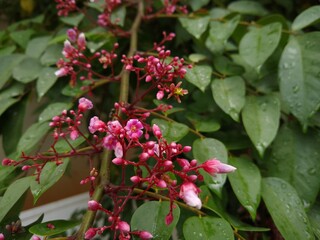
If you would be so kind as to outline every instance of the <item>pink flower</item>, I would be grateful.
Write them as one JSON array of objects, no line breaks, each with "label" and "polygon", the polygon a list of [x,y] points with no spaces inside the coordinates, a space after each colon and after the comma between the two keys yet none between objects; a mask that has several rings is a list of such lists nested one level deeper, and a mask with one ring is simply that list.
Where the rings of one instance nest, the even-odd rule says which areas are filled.
[{"label": "pink flower", "polygon": [[120,231],[125,232],[129,232],[130,230],[130,226],[127,222],[123,221],[119,221],[117,225],[117,227]]},{"label": "pink flower", "polygon": [[59,69],[60,70],[55,71],[55,75],[58,77],[66,76],[69,72],[69,69],[67,67],[63,67]]},{"label": "pink flower", "polygon": [[72,29],[68,29],[67,32],[68,39],[72,42],[75,42],[76,40],[77,33],[74,29],[70,28]]},{"label": "pink flower", "polygon": [[194,207],[198,209],[201,209],[202,204],[200,199],[198,196],[199,192],[200,194],[200,189],[196,187],[196,185],[190,182],[186,182],[181,185],[179,195],[180,198],[183,199],[186,204],[192,207]]},{"label": "pink flower", "polygon": [[64,45],[64,47],[62,53],[63,54],[65,58],[72,58],[76,52],[76,50],[71,44],[69,41],[70,40],[65,40]]},{"label": "pink flower", "polygon": [[102,145],[109,150],[114,150],[116,146],[116,145],[118,142],[117,138],[112,135],[107,135],[107,136],[103,138],[103,142]]},{"label": "pink flower", "polygon": [[90,119],[90,124],[88,128],[89,130],[92,134],[97,131],[104,132],[106,127],[105,123],[102,121],[96,116],[95,116]]},{"label": "pink flower", "polygon": [[78,131],[74,129],[75,130],[73,130],[70,132],[70,136],[71,140],[74,140],[78,138],[79,136],[79,132]]},{"label": "pink flower", "polygon": [[158,139],[162,137],[162,133],[160,128],[157,126],[159,125],[153,124],[152,128],[154,136],[156,136]]},{"label": "pink flower", "polygon": [[119,135],[121,132],[123,128],[122,126],[118,120],[113,120],[115,121],[109,121],[107,125],[108,125],[108,129],[110,132],[111,133],[116,134],[114,135]]},{"label": "pink flower", "polygon": [[121,165],[125,164],[125,163],[124,159],[120,158],[115,158],[111,161],[116,165]]},{"label": "pink flower", "polygon": [[[41,238],[37,236],[33,236],[32,239],[33,240],[41,240]],[[0,239],[1,240],[1,237]]]},{"label": "pink flower", "polygon": [[92,228],[90,228],[86,231],[85,235],[85,239],[89,239],[88,240],[93,238],[96,234],[96,229]]},{"label": "pink flower", "polygon": [[122,146],[120,142],[117,142],[114,150],[115,152],[115,156],[118,158],[122,158],[123,156],[123,150]]},{"label": "pink flower", "polygon": [[0,240],[5,240],[4,234],[0,233]]},{"label": "pink flower", "polygon": [[86,41],[84,33],[80,33],[77,40],[77,43],[80,50],[84,50],[86,47]]},{"label": "pink flower", "polygon": [[141,122],[137,119],[130,119],[127,123],[125,127],[126,132],[128,136],[132,139],[136,139],[140,137],[143,133],[141,129],[143,129],[143,126]]},{"label": "pink flower", "polygon": [[142,231],[139,233],[139,237],[143,240],[148,240],[153,238],[153,236],[150,232],[144,231]]},{"label": "pink flower", "polygon": [[185,159],[177,158],[177,163],[182,167],[184,171],[188,170],[190,167],[190,163],[189,161]]},{"label": "pink flower", "polygon": [[156,96],[157,100],[161,100],[164,96],[164,92],[161,90],[157,92]]},{"label": "pink flower", "polygon": [[93,107],[93,105],[91,101],[85,98],[80,98],[79,100],[78,109],[83,112],[89,109],[92,109]]},{"label": "pink flower", "polygon": [[222,163],[219,160],[215,159],[210,159],[212,160],[208,160],[201,165],[202,168],[211,175],[215,175],[217,173],[227,173],[232,172],[236,170],[236,168],[230,165]]}]

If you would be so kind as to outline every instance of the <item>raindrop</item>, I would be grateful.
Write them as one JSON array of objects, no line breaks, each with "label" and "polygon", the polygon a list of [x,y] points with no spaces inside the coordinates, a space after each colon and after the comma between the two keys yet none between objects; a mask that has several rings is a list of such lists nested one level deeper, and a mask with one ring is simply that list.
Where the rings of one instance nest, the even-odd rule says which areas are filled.
[{"label": "raindrop", "polygon": [[296,85],[292,87],[293,92],[296,93],[298,92],[300,88],[298,87],[300,86]]},{"label": "raindrop", "polygon": [[287,185],[283,183],[282,182],[281,187],[282,189],[286,189],[287,187]]}]

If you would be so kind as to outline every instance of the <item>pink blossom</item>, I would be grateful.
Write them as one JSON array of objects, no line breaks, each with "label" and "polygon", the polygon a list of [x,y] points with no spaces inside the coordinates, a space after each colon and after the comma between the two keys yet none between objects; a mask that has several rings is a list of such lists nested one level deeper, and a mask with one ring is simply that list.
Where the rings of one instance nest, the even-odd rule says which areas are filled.
[{"label": "pink blossom", "polygon": [[86,47],[86,41],[84,33],[80,33],[77,40],[77,43],[80,50],[84,50]]},{"label": "pink blossom", "polygon": [[[40,240],[42,239],[38,236],[34,236],[33,235],[32,240]],[[0,239],[1,240],[1,237]]]},{"label": "pink blossom", "polygon": [[120,158],[115,158],[111,161],[116,165],[123,165],[125,163],[124,159]]},{"label": "pink blossom", "polygon": [[101,209],[102,205],[101,207],[101,204],[94,200],[90,200],[89,202],[88,200],[88,209],[92,211],[96,211],[100,209]]},{"label": "pink blossom", "polygon": [[107,123],[108,129],[110,132],[111,133],[116,134],[114,135],[119,135],[121,132],[123,128],[119,121],[117,120],[113,120],[115,121],[110,121]]},{"label": "pink blossom", "polygon": [[102,145],[109,150],[114,150],[116,146],[116,145],[118,142],[117,138],[112,135],[107,135],[107,136],[103,138],[103,142]]},{"label": "pink blossom", "polygon": [[164,96],[164,92],[161,90],[157,92],[156,96],[157,100],[161,100]]},{"label": "pink blossom", "polygon": [[144,231],[142,231],[139,233],[139,237],[143,240],[148,240],[153,238],[153,236],[150,232]]},{"label": "pink blossom", "polygon": [[73,130],[70,132],[70,136],[71,140],[74,140],[78,138],[79,136],[79,132],[78,131],[74,129],[75,130]]},{"label": "pink blossom", "polygon": [[78,109],[83,112],[89,109],[92,109],[93,107],[93,105],[91,101],[83,97],[84,98],[80,98],[79,100]]},{"label": "pink blossom", "polygon": [[185,159],[177,158],[177,163],[181,166],[184,171],[188,170],[190,167],[190,163],[189,161]]},{"label": "pink blossom", "polygon": [[2,233],[0,233],[0,240],[5,240],[4,234]]},{"label": "pink blossom", "polygon": [[120,142],[117,142],[114,150],[115,152],[115,156],[118,158],[122,158],[123,156],[123,150],[122,146]]},{"label": "pink blossom", "polygon": [[90,124],[88,128],[89,130],[92,134],[97,131],[104,132],[106,128],[106,126],[104,122],[100,120],[97,116],[95,116],[90,119]]},{"label": "pink blossom", "polygon": [[158,139],[162,137],[162,133],[160,128],[157,126],[159,125],[153,124],[152,128],[154,136],[156,136]]},{"label": "pink blossom", "polygon": [[67,39],[66,41],[65,39],[64,46],[62,53],[63,54],[65,58],[72,58],[74,55],[76,51],[76,50]]},{"label": "pink blossom", "polygon": [[58,77],[66,76],[69,72],[69,69],[67,67],[63,67],[61,68],[56,71],[55,70],[55,75]]},{"label": "pink blossom", "polygon": [[141,178],[137,176],[132,176],[130,179],[132,182],[137,184],[138,183],[141,181]]},{"label": "pink blossom", "polygon": [[200,194],[200,189],[196,187],[196,185],[191,182],[186,182],[182,184],[180,188],[179,197],[184,200],[185,203],[190,206],[199,209],[201,209],[202,204],[200,199],[198,196],[199,192]]},{"label": "pink blossom", "polygon": [[232,172],[236,170],[236,168],[230,165],[222,163],[219,160],[215,159],[210,159],[212,160],[208,160],[201,165],[202,168],[207,172],[212,175],[214,175],[217,173],[227,173]]},{"label": "pink blossom", "polygon": [[129,232],[130,230],[130,226],[127,222],[123,221],[119,221],[117,225],[117,227],[120,231],[125,232]]},{"label": "pink blossom", "polygon": [[86,232],[85,235],[85,239],[91,240],[89,239],[91,239],[95,236],[97,231],[95,231],[97,230],[93,228],[89,228]]},{"label": "pink blossom", "polygon": [[166,225],[170,225],[172,223],[173,219],[173,215],[171,211],[170,211],[165,218],[165,221]]},{"label": "pink blossom", "polygon": [[2,166],[10,166],[12,163],[14,161],[8,158],[4,158],[2,161]]},{"label": "pink blossom", "polygon": [[70,28],[72,29],[68,29],[67,32],[68,39],[72,42],[75,42],[76,40],[77,33],[74,29]]},{"label": "pink blossom", "polygon": [[137,119],[130,119],[127,123],[125,127],[126,132],[128,136],[132,139],[136,139],[140,137],[143,133],[141,129],[143,129],[143,126],[141,122]]}]

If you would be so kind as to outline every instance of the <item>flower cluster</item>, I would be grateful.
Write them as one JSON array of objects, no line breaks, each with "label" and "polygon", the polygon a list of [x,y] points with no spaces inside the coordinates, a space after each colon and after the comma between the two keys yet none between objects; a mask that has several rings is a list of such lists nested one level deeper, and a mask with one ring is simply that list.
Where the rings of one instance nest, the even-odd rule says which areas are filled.
[{"label": "flower cluster", "polygon": [[68,16],[69,13],[75,11],[77,9],[76,5],[76,1],[74,0],[55,0],[55,1],[57,4],[56,8],[58,9],[58,15],[61,16]]},{"label": "flower cluster", "polygon": [[[159,101],[167,94],[167,98],[173,97],[179,102],[181,102],[180,97],[188,93],[186,89],[181,88],[181,81],[176,84],[175,81],[177,79],[183,79],[187,71],[186,68],[191,68],[191,65],[186,65],[183,58],[175,57],[171,57],[171,50],[165,50],[163,43],[167,41],[171,41],[175,37],[174,33],[167,34],[163,32],[164,39],[158,44],[154,42],[154,50],[156,50],[159,56],[146,56],[139,54],[134,55],[133,57],[129,58],[124,55],[122,57],[122,61],[124,64],[126,70],[134,72],[139,76],[138,81],[143,80],[148,83],[151,83],[151,86],[155,86],[158,90],[156,96]],[[137,63],[135,67],[135,60]]]},{"label": "flower cluster", "polygon": [[80,80],[84,80],[86,79],[91,80],[93,76],[100,78],[105,77],[100,74],[96,72],[92,69],[92,63],[96,58],[101,63],[104,69],[111,65],[111,70],[113,75],[113,67],[112,60],[118,56],[114,52],[117,47],[118,49],[118,45],[119,44],[115,43],[113,49],[109,52],[105,50],[101,50],[100,52],[95,52],[92,56],[88,57],[84,52],[86,49],[86,39],[84,33],[80,32],[76,29],[68,29],[67,32],[68,39],[64,42],[64,46],[62,52],[64,59],[61,58],[57,63],[57,67],[60,68],[54,74],[59,77],[70,75],[71,77],[71,85],[74,86],[77,80],[77,76],[83,72],[87,74],[86,76],[80,76]]},{"label": "flower cluster", "polygon": [[[146,15],[146,18],[151,18],[157,15],[162,14],[171,15],[175,13],[176,12],[184,14],[186,14],[188,13],[187,6],[185,5],[179,5],[180,0],[164,0],[163,3],[163,7],[160,9],[155,13],[151,14],[153,11],[153,9],[150,5],[147,9],[147,13],[149,13],[150,14]],[[153,2],[151,1],[150,1],[151,3]]]}]

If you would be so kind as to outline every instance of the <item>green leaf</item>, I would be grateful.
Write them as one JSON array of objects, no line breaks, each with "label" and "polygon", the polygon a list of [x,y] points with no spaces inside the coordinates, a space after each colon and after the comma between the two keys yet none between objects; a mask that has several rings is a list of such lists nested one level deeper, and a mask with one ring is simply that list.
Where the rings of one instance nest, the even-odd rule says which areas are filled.
[{"label": "green leaf", "polygon": [[64,23],[68,25],[74,26],[78,26],[80,23],[84,18],[84,14],[80,13],[79,14],[75,14],[71,16],[63,17],[58,18]]},{"label": "green leaf", "polygon": [[198,10],[202,7],[206,5],[211,1],[209,0],[195,0],[197,1],[191,0],[187,0],[187,2],[191,7],[193,11],[197,11]]},{"label": "green leaf", "polygon": [[320,204],[318,203],[317,203],[308,211],[308,215],[311,225],[313,229],[314,233],[319,240],[320,238],[320,224],[319,226],[320,218]]},{"label": "green leaf", "polygon": [[238,15],[227,21],[222,23],[223,22],[214,21],[210,22],[210,26],[209,35],[205,42],[205,44],[210,50],[211,51],[216,54],[221,54],[224,50],[226,46],[228,38],[230,37],[236,28],[240,20],[240,16]]},{"label": "green leaf", "polygon": [[214,59],[214,66],[217,71],[222,74],[227,76],[234,75],[242,75],[245,71],[245,69],[241,66],[230,60],[226,57],[222,56],[216,56]]},{"label": "green leaf", "polygon": [[31,182],[30,187],[32,194],[34,198],[34,204],[35,204],[42,194],[45,192],[57,182],[63,175],[68,165],[69,161],[69,159],[64,159],[63,163],[57,166],[55,162],[48,162],[44,167],[41,172],[40,178],[40,182],[34,181]]},{"label": "green leaf", "polygon": [[[204,139],[198,139],[194,141],[192,149],[193,149],[193,154],[196,160],[197,159],[199,163],[203,163],[210,159],[216,158],[224,163],[228,163],[228,156],[227,151],[223,143],[215,139],[211,138],[206,138]],[[219,174],[212,176],[207,173],[202,171],[206,185],[215,193],[221,198],[222,194],[221,190],[226,180],[226,174]]]},{"label": "green leaf", "polygon": [[180,23],[181,23],[183,28],[188,31],[191,35],[198,39],[200,38],[202,34],[206,31],[210,18],[211,17],[206,16],[204,17],[198,17],[193,19],[191,18],[179,18]]},{"label": "green leaf", "polygon": [[46,48],[48,44],[48,43],[51,38],[50,36],[45,36],[43,37],[33,38],[33,39],[29,41],[26,50],[26,55],[35,58],[39,58]]},{"label": "green leaf", "polygon": [[54,116],[57,116],[61,114],[63,110],[67,110],[71,108],[72,104],[71,103],[57,102],[58,103],[53,103],[49,105],[43,110],[39,116],[38,121],[41,122],[47,121],[51,120]]},{"label": "green leaf", "polygon": [[190,54],[189,57],[190,61],[195,62],[193,63],[197,63],[201,61],[206,60],[207,57],[205,55],[196,53],[192,53],[194,54]]},{"label": "green leaf", "polygon": [[296,190],[298,194],[303,201],[305,207],[308,207],[314,203],[320,189],[320,179],[318,174],[320,171],[320,151],[319,147],[320,143],[319,131],[314,130],[303,134],[299,126],[293,125],[284,125],[280,130],[273,144],[270,159],[266,162],[268,170],[268,176],[272,176],[282,178],[291,184]]},{"label": "green leaf", "polygon": [[311,225],[303,208],[302,203],[297,194],[295,190],[290,184],[283,180],[278,178],[264,178],[262,181],[262,197],[271,216],[277,228],[285,239],[292,239],[311,240],[315,240]]},{"label": "green leaf", "polygon": [[0,49],[0,56],[10,55],[11,54],[16,50],[16,46],[14,45],[12,46],[10,46],[3,48]]},{"label": "green leaf", "polygon": [[154,124],[158,125],[162,132],[163,136],[169,143],[172,142],[177,142],[182,139],[182,138],[188,134],[189,130],[188,126],[185,125],[180,123],[175,122],[171,122],[163,119],[156,118],[152,120],[152,125]]},{"label": "green leaf", "polygon": [[19,96],[23,94],[24,88],[24,87],[22,84],[18,83],[13,83],[9,88],[5,90],[0,92],[0,102],[2,103],[0,106],[0,116],[11,106],[15,103],[19,101]]},{"label": "green leaf", "polygon": [[291,27],[293,31],[301,30],[302,29],[306,27],[314,24],[317,23],[320,18],[320,7],[318,4],[317,6],[313,6],[305,10],[296,17],[293,22]]},{"label": "green leaf", "polygon": [[186,74],[185,77],[186,80],[196,86],[203,92],[205,91],[206,87],[210,84],[212,71],[211,67],[206,65],[197,65],[192,68],[193,69],[188,69]]},{"label": "green leaf", "polygon": [[200,198],[202,203],[202,208],[208,209],[216,214],[220,217],[226,219],[226,213],[222,204],[221,199],[217,198],[214,196],[212,194],[209,189],[206,185],[202,185],[200,188],[201,191],[199,195]]},{"label": "green leaf", "polygon": [[154,235],[152,239],[157,240],[164,240],[169,239],[179,219],[180,214],[180,210],[178,206],[174,203],[173,212],[173,222],[169,225],[165,225],[165,216],[169,213],[170,209],[170,203],[166,201],[158,202],[154,201],[150,201],[145,203],[138,208],[134,213],[131,220],[131,227],[132,231],[147,231]]},{"label": "green leaf", "polygon": [[34,178],[30,177],[25,177],[17,180],[9,186],[0,201],[0,207],[1,211],[0,212],[0,223],[15,204],[23,195],[27,190],[29,188],[30,182]]},{"label": "green leaf", "polygon": [[239,47],[239,52],[243,59],[250,65],[254,67],[258,67],[264,63],[271,55],[274,51],[278,45],[281,38],[281,33],[282,25],[279,23],[272,23],[259,28],[254,28],[247,33],[241,40]]},{"label": "green leaf", "polygon": [[38,93],[38,99],[41,99],[45,94],[54,84],[58,78],[55,74],[56,68],[48,67],[44,67],[46,68],[42,68],[42,69],[37,80],[36,88]]},{"label": "green leaf", "polygon": [[16,65],[20,63],[23,59],[25,56],[26,55],[18,54],[11,54],[13,55],[1,56],[0,57],[0,89],[7,83],[11,76],[12,72]]},{"label": "green leaf", "polygon": [[126,15],[126,6],[123,5],[117,8],[113,11],[112,11],[110,19],[112,23],[120,26],[124,26],[125,19]]},{"label": "green leaf", "polygon": [[23,48],[25,49],[31,36],[34,34],[34,30],[32,29],[26,29],[28,30],[23,30],[11,32],[10,35],[11,39]]},{"label": "green leaf", "polygon": [[63,47],[62,45],[54,44],[56,45],[51,45],[46,49],[44,53],[41,57],[40,59],[41,63],[42,64],[47,66],[51,65],[56,64],[57,61],[61,58],[62,58],[62,54],[61,54]]},{"label": "green leaf", "polygon": [[17,148],[18,151],[22,151],[26,153],[30,152],[37,146],[39,142],[46,134],[50,129],[49,126],[48,122],[38,122],[30,126],[22,136],[19,141]]},{"label": "green leaf", "polygon": [[280,117],[280,106],[279,99],[274,95],[264,96],[251,96],[247,97],[245,105],[242,112],[242,117],[244,126],[251,140],[255,146],[261,156],[262,156],[265,150],[270,144],[276,136],[278,130]]},{"label": "green leaf", "polygon": [[320,88],[319,74],[320,56],[320,46],[319,44],[320,32],[314,32],[295,37],[292,35],[282,54],[279,64],[280,91],[283,102],[289,109],[292,114],[297,117],[299,121],[303,124],[304,128],[306,128],[309,118],[319,109],[320,103],[320,94],[319,96]]},{"label": "green leaf", "polygon": [[13,70],[13,78],[14,78],[18,81],[24,83],[28,83],[34,80],[38,77],[42,67],[38,59],[29,57],[25,57]]},{"label": "green leaf", "polygon": [[3,148],[6,154],[7,155],[8,155],[15,152],[18,143],[23,131],[23,126],[26,109],[27,102],[27,98],[25,98],[17,104],[10,108],[4,116],[5,121],[2,122],[2,129],[3,139],[7,139],[6,140],[2,142]]},{"label": "green leaf", "polygon": [[239,115],[241,111],[245,104],[245,83],[243,79],[239,76],[235,76],[222,79],[216,79],[212,82],[211,86],[213,97],[218,106],[226,113],[232,117],[235,121],[239,121]]},{"label": "green leaf", "polygon": [[228,9],[231,11],[236,12],[243,14],[258,16],[263,16],[267,14],[268,12],[261,4],[261,3],[254,1],[234,1],[236,2],[232,2],[228,5]]},{"label": "green leaf", "polygon": [[[55,146],[54,145],[56,151],[60,153],[66,153],[71,151],[72,150],[69,144],[68,145],[64,139],[62,139],[56,143]],[[80,137],[75,140],[73,140],[69,139],[69,143],[71,144],[73,148],[76,148],[82,144],[86,140],[82,137]],[[85,136],[88,137],[88,135]]]},{"label": "green leaf", "polygon": [[220,129],[220,123],[215,119],[209,116],[203,116],[190,112],[188,112],[186,117],[194,126],[197,131],[202,132],[214,132]]},{"label": "green leaf", "polygon": [[[50,236],[65,232],[66,231],[77,226],[81,223],[80,221],[68,220],[52,220],[54,221],[50,221],[38,224],[33,226],[29,228],[29,232],[41,236]],[[49,223],[53,225],[55,227],[53,228],[48,228],[47,226]]]},{"label": "green leaf", "polygon": [[221,218],[207,217],[202,217],[202,218],[194,216],[187,219],[183,225],[183,234],[186,240],[204,240],[202,239],[210,240],[233,240],[234,238],[232,229],[229,223],[225,220]]},{"label": "green leaf", "polygon": [[251,161],[245,158],[229,158],[229,163],[238,169],[235,172],[228,174],[228,177],[232,187],[233,191],[242,205],[247,209],[253,219],[257,218],[256,217],[256,212],[258,207],[260,203],[261,193],[261,175],[258,167]]}]

